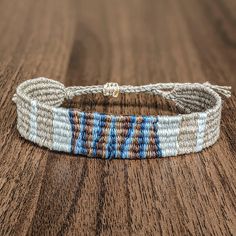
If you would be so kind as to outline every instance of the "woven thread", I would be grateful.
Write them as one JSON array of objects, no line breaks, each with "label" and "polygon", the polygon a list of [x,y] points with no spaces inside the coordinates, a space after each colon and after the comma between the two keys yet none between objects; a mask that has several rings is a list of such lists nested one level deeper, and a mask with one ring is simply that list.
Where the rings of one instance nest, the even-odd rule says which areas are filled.
[{"label": "woven thread", "polygon": [[[220,133],[220,125],[222,104],[222,100],[221,96],[230,97],[230,87],[212,85],[208,83],[200,84],[196,83],[192,84],[188,83],[183,84],[179,83],[154,84],[142,86],[119,86],[116,84],[101,86],[69,87],[65,88],[63,84],[46,78],[39,78],[26,81],[19,85],[13,99],[17,106],[17,128],[22,137],[47,148],[54,150],[89,156],[107,158],[128,158],[132,159],[141,158],[148,158],[172,156],[194,152],[198,152],[205,148],[210,146],[216,142]],[[173,116],[135,116],[109,115],[97,113],[88,113],[82,112],[76,109],[68,109],[59,107],[65,99],[69,99],[79,95],[93,93],[102,93],[109,96],[117,95],[118,91],[120,93],[149,93],[160,96],[174,101],[179,109],[186,113]]]}]

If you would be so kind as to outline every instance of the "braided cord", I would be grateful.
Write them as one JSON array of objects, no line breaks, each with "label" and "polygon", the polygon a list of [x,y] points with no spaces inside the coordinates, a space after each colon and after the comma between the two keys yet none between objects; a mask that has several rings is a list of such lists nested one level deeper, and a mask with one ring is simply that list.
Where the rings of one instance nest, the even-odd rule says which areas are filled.
[{"label": "braided cord", "polygon": [[[119,86],[119,92],[124,94],[127,93],[152,93],[150,94],[165,96],[165,94],[168,94],[168,92],[162,90],[172,89],[176,86],[184,84],[176,83],[169,83],[163,84],[165,83],[161,84],[153,84],[138,86],[125,85]],[[68,87],[65,89],[66,93],[66,97],[71,99],[72,97],[87,94],[91,94],[104,93],[104,86],[102,85],[98,85],[96,86],[82,86]]]},{"label": "braided cord", "polygon": [[[131,93],[147,93],[164,97],[168,97],[169,94],[171,94],[171,90],[173,90],[177,87],[181,87],[183,88],[190,85],[193,86],[201,86],[202,84],[196,83],[160,83],[156,84],[151,84],[138,86],[126,85],[119,86],[114,89],[118,89],[120,93],[126,94]],[[103,93],[104,95],[104,88],[105,86],[111,84],[115,84],[113,83],[108,83],[104,85],[82,86],[77,86],[69,87],[65,88],[66,96],[66,98],[72,99],[74,96],[78,96],[88,94],[94,94]],[[226,97],[230,97],[231,95],[231,91],[230,93],[231,87],[229,86],[225,86],[211,85],[209,82],[205,82],[203,85],[207,87],[212,89],[218,93]]]}]

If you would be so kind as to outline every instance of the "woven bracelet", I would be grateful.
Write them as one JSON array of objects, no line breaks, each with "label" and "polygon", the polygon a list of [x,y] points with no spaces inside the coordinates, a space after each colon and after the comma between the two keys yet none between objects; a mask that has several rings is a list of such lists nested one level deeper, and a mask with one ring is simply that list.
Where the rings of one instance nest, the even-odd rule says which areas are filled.
[{"label": "woven bracelet", "polygon": [[[116,83],[108,83],[104,85],[90,86],[66,87],[62,84],[56,81],[41,77],[36,79],[25,81],[17,87],[13,100],[17,106],[17,128],[21,136],[39,145],[53,150],[66,152],[94,157],[111,158],[127,158],[131,159],[142,158],[153,158],[179,155],[199,151],[214,144],[219,139],[222,104],[222,97],[231,97],[230,87],[224,86],[211,85],[207,82],[203,84],[195,83],[163,83],[140,86],[120,86]],[[174,101],[181,114],[175,115],[160,115],[154,116],[136,115],[112,115],[99,113],[95,112],[91,113],[84,112],[74,108],[66,108],[60,107],[65,99],[71,99],[75,96],[86,94],[96,94],[101,93],[105,96],[111,96],[115,97],[122,93],[147,93],[157,95],[165,98]]]}]

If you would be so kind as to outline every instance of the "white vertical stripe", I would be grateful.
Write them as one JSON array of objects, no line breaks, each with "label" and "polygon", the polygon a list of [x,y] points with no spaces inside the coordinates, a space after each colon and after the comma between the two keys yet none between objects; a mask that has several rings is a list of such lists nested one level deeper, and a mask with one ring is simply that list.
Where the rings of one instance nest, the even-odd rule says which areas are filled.
[{"label": "white vertical stripe", "polygon": [[71,125],[69,117],[69,111],[65,109],[61,108],[53,108],[53,149],[59,151],[71,152],[71,142],[72,136]]},{"label": "white vertical stripe", "polygon": [[202,150],[204,139],[205,129],[206,123],[207,113],[203,112],[205,113],[199,113],[198,124],[197,140],[196,149],[195,148],[196,152],[197,152]]},{"label": "white vertical stripe", "polygon": [[180,129],[181,116],[176,116],[174,120],[172,116],[171,119],[171,120],[167,117],[169,116],[159,116],[157,126],[158,126],[157,131],[159,138],[160,146],[162,153],[162,155],[163,157],[168,156],[176,156],[178,153],[178,137]]},{"label": "white vertical stripe", "polygon": [[37,134],[37,119],[36,121],[37,117],[37,101],[33,100],[31,102],[30,122],[30,126],[29,139],[34,142],[36,142]]}]

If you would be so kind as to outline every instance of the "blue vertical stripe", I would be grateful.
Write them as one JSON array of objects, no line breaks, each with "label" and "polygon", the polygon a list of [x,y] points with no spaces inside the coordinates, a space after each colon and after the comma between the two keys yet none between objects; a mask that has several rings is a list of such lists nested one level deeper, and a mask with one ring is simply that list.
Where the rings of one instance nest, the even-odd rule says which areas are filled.
[{"label": "blue vertical stripe", "polygon": [[87,154],[87,151],[85,147],[84,148],[85,140],[85,134],[86,136],[85,132],[86,120],[86,116],[84,112],[81,112],[80,115],[79,119],[80,123],[80,127],[78,139],[76,141],[75,154],[85,154],[83,155]]},{"label": "blue vertical stripe", "polygon": [[105,128],[106,121],[105,123],[106,117],[106,115],[104,114],[97,114],[96,117],[97,120],[98,118],[98,128],[96,130],[96,134],[93,141],[93,156],[96,156],[97,154],[97,144],[98,144],[103,131],[104,126]]},{"label": "blue vertical stripe", "polygon": [[149,130],[151,125],[149,117],[145,116],[143,116],[143,119],[141,125],[141,129],[139,137],[139,146],[140,146],[139,150],[139,154],[140,158],[146,158],[146,150],[149,143],[150,130]]},{"label": "blue vertical stripe", "polygon": [[155,137],[155,143],[157,148],[158,156],[158,157],[162,157],[162,151],[160,146],[160,142],[158,132],[158,120],[159,122],[158,117],[156,117],[156,120],[153,125],[154,125]]},{"label": "blue vertical stripe", "polygon": [[92,145],[91,143],[92,151],[92,152],[94,156],[96,155],[97,147],[97,138],[99,134],[101,129],[100,122],[100,116],[99,114],[95,112],[94,114],[93,112],[94,117],[93,122],[92,140]]},{"label": "blue vertical stripe", "polygon": [[115,158],[116,156],[116,118],[117,117],[113,116],[111,122],[109,134],[108,141],[106,147],[106,158]]},{"label": "blue vertical stripe", "polygon": [[134,130],[136,122],[136,116],[131,116],[131,118],[130,127],[128,131],[127,136],[122,146],[121,147],[121,158],[128,158],[129,154],[130,144],[131,146],[133,136],[134,134]]},{"label": "blue vertical stripe", "polygon": [[114,116],[115,121],[114,119],[114,126],[112,134],[113,135],[112,138],[113,136],[112,143],[113,141],[113,146],[112,157],[117,158],[117,136],[116,123],[116,119]]}]

